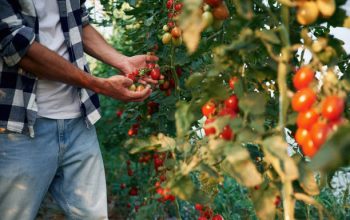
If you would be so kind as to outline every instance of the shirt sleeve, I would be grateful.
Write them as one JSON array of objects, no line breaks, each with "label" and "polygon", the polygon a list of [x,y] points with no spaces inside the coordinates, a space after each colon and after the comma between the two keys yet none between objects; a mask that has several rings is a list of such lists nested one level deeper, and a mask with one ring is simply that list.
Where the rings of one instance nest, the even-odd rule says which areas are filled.
[{"label": "shirt sleeve", "polygon": [[83,0],[81,1],[82,19],[82,26],[84,26],[88,24],[89,24],[89,14],[85,4],[85,0]]},{"label": "shirt sleeve", "polygon": [[35,35],[33,29],[24,25],[23,19],[15,11],[14,6],[9,3],[10,1],[4,0],[0,0],[0,56],[7,66],[13,66],[17,64],[26,53],[28,49],[35,40]]}]

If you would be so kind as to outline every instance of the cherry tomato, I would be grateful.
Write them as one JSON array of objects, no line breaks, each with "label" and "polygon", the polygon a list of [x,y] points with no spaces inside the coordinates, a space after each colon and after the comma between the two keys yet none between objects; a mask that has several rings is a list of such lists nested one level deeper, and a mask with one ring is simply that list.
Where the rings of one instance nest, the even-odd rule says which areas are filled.
[{"label": "cherry tomato", "polygon": [[202,114],[207,117],[209,118],[212,115],[216,112],[216,107],[214,102],[212,101],[207,102],[204,106],[203,104],[203,106],[201,110],[202,110]]},{"label": "cherry tomato", "polygon": [[164,33],[162,37],[162,43],[165,44],[169,44],[172,38],[172,35],[171,34],[167,32],[168,33]]},{"label": "cherry tomato", "polygon": [[237,115],[237,113],[234,109],[225,107],[219,112],[220,117],[221,116],[229,115],[231,118],[232,119],[234,119]]},{"label": "cherry tomato", "polygon": [[210,118],[205,121],[203,129],[204,129],[205,135],[210,136],[208,135],[215,134],[216,132],[216,131],[215,127],[209,127],[209,124],[215,121],[215,119],[214,118]]},{"label": "cherry tomato", "polygon": [[155,68],[156,64],[154,63],[147,63],[147,67],[148,69],[152,69]]},{"label": "cherry tomato", "polygon": [[226,4],[224,3],[226,2],[221,2],[218,6],[213,8],[212,12],[215,19],[219,20],[223,20],[227,19],[230,16],[229,11]]},{"label": "cherry tomato", "polygon": [[315,109],[310,109],[304,112],[300,112],[298,115],[297,120],[297,124],[299,128],[301,128],[310,129],[314,123],[318,120],[319,116],[319,115]]},{"label": "cherry tomato", "polygon": [[167,24],[169,28],[173,28],[175,26],[174,22],[170,21],[167,23]]},{"label": "cherry tomato", "polygon": [[227,99],[225,101],[225,106],[226,108],[234,110],[236,112],[238,112],[239,109],[238,104],[238,99],[236,95],[233,95],[231,96]]},{"label": "cherry tomato", "polygon": [[293,83],[294,87],[298,90],[308,87],[313,80],[315,75],[314,71],[309,67],[305,66],[304,66],[297,70],[297,71],[293,78]]},{"label": "cherry tomato", "polygon": [[233,139],[234,135],[233,131],[232,130],[229,125],[226,125],[223,129],[222,133],[220,135],[221,138],[228,141]]},{"label": "cherry tomato", "polygon": [[171,9],[171,8],[173,4],[173,0],[168,0],[166,4],[167,9]]},{"label": "cherry tomato", "polygon": [[178,27],[174,27],[171,32],[172,37],[175,38],[179,38],[181,35],[181,29]]},{"label": "cherry tomato", "polygon": [[127,170],[128,176],[133,176],[133,170],[129,169]]},{"label": "cherry tomato", "polygon": [[277,206],[281,203],[281,197],[277,195],[274,202],[274,205]]},{"label": "cherry tomato", "polygon": [[300,90],[296,93],[295,94],[292,99],[292,107],[294,111],[300,112],[305,111],[311,108],[312,104],[313,105],[316,100],[316,95],[314,91],[310,88],[305,88]]},{"label": "cherry tomato", "polygon": [[198,203],[195,204],[195,209],[198,211],[202,211],[203,207],[204,206]]},{"label": "cherry tomato", "polygon": [[317,20],[319,12],[318,5],[317,7],[316,1],[299,1],[300,3],[298,6],[296,17],[298,22],[303,25],[307,25],[311,24]]},{"label": "cherry tomato", "polygon": [[329,96],[323,101],[322,106],[322,116],[327,119],[331,121],[336,120],[338,120],[341,116],[344,110],[344,99],[338,96]]},{"label": "cherry tomato", "polygon": [[316,146],[320,146],[326,141],[328,134],[330,130],[330,129],[329,125],[324,122],[318,122],[314,124],[311,129],[310,134],[312,140]]},{"label": "cherry tomato", "polygon": [[295,139],[300,146],[304,145],[307,138],[310,138],[310,132],[306,129],[302,128],[298,128],[295,135]]},{"label": "cherry tomato", "polygon": [[127,76],[125,77],[127,77],[133,81],[134,82],[136,82],[136,77],[133,73],[129,73],[125,75]]},{"label": "cherry tomato", "polygon": [[125,183],[121,183],[120,186],[121,189],[125,189],[126,188],[126,184]]},{"label": "cherry tomato", "polygon": [[201,216],[197,219],[200,220],[208,220],[205,216]]},{"label": "cherry tomato", "polygon": [[212,25],[214,21],[214,19],[213,14],[209,11],[205,11],[202,15],[202,19],[204,24],[204,28],[206,28]]},{"label": "cherry tomato", "polygon": [[136,187],[132,187],[129,192],[129,195],[132,196],[137,196],[138,194],[138,189]]},{"label": "cherry tomato", "polygon": [[316,144],[315,146],[315,144],[311,138],[312,137],[308,137],[304,140],[304,144],[301,147],[302,150],[304,155],[309,157],[312,158],[317,152],[319,148]]},{"label": "cherry tomato", "polygon": [[116,113],[117,117],[121,117],[123,113],[123,110],[118,110]]},{"label": "cherry tomato", "polygon": [[212,7],[215,7],[221,4],[222,0],[204,0],[205,3]]},{"label": "cherry tomato", "polygon": [[159,80],[160,78],[161,72],[160,74],[160,69],[158,68],[154,68],[153,70],[152,68],[150,75],[153,80]]},{"label": "cherry tomato", "polygon": [[143,85],[138,85],[136,89],[136,91],[138,91],[139,92],[144,90],[145,88],[145,86]]},{"label": "cherry tomato", "polygon": [[175,6],[175,11],[180,11],[182,9],[183,5],[183,3],[177,3]]},{"label": "cherry tomato", "polygon": [[133,136],[137,135],[138,131],[139,130],[135,129],[132,128],[128,130],[128,136],[132,137]]},{"label": "cherry tomato", "polygon": [[235,86],[235,85],[238,81],[238,78],[236,77],[232,77],[229,81],[229,85],[232,90],[234,90]]},{"label": "cherry tomato", "polygon": [[224,220],[224,219],[221,215],[217,214],[218,215],[214,215],[212,219],[213,220]]}]

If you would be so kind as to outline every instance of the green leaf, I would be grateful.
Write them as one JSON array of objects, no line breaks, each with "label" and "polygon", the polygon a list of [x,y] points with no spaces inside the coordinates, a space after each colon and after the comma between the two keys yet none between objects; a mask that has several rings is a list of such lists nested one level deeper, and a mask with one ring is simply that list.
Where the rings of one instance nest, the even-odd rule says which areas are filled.
[{"label": "green leaf", "polygon": [[165,135],[160,133],[156,136],[150,136],[149,138],[141,139],[129,139],[125,144],[126,147],[132,149],[128,152],[131,154],[134,154],[158,149],[160,151],[167,151],[172,150],[176,147],[176,143],[174,139]]},{"label": "green leaf", "polygon": [[254,142],[257,138],[257,134],[252,131],[251,129],[246,128],[242,130],[237,133],[237,141],[241,143]]},{"label": "green leaf", "polygon": [[168,185],[171,190],[172,193],[177,197],[183,200],[190,201],[197,203],[205,204],[208,200],[208,199],[205,195],[205,194],[195,187],[195,185],[192,181],[189,176],[182,176],[182,177],[176,180],[171,180]]},{"label": "green leaf", "polygon": [[240,99],[239,106],[243,111],[256,115],[264,114],[265,112],[266,98],[264,94],[256,93],[249,93],[251,94],[246,94],[241,98]]},{"label": "green leaf", "polygon": [[276,171],[279,175],[282,181],[291,181],[295,180],[299,177],[299,173],[297,167],[297,166],[294,161],[287,153],[287,149],[288,145],[284,139],[280,136],[274,136],[266,138],[263,142],[263,150],[265,154],[265,160],[272,164],[272,165]]},{"label": "green leaf", "polygon": [[239,146],[234,146],[234,147],[227,149],[226,153],[227,157],[221,165],[222,170],[233,178],[239,183],[247,187],[253,187],[262,183],[263,180],[261,174],[257,170],[253,162],[251,161],[249,151]]},{"label": "green leaf", "polygon": [[177,137],[182,137],[186,134],[189,129],[195,118],[193,113],[190,109],[190,104],[189,104],[185,102],[178,102],[177,105],[177,109],[175,115],[176,121]]},{"label": "green leaf", "polygon": [[331,172],[336,170],[341,167],[350,166],[350,159],[349,155],[350,149],[350,124],[348,124],[338,128],[338,129],[327,141],[315,156],[312,160],[310,165],[313,170],[320,170],[326,172]]},{"label": "green leaf", "polygon": [[319,194],[320,192],[317,183],[316,184],[315,174],[308,166],[305,162],[301,161],[298,165],[299,175],[300,173],[299,180],[300,185],[305,192],[310,195],[314,196]]},{"label": "green leaf", "polygon": [[205,75],[201,73],[198,72],[193,74],[186,80],[186,87],[190,89],[199,85],[200,85],[201,81],[204,79]]},{"label": "green leaf", "polygon": [[261,38],[264,41],[266,41],[273,44],[280,44],[280,41],[278,37],[273,30],[268,30],[264,29],[260,31],[256,30],[258,31],[255,32],[257,37]]}]

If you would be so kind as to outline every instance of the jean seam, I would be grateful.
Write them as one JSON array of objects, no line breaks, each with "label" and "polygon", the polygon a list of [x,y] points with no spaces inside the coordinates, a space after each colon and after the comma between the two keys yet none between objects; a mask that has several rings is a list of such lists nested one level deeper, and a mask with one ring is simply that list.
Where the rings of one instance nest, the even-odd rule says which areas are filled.
[{"label": "jean seam", "polygon": [[65,196],[63,192],[63,187],[62,189],[63,185],[61,183],[60,186],[60,192],[62,196],[63,202],[65,203],[67,210],[68,214],[73,218],[73,220],[77,219],[78,220],[80,219],[77,217],[76,216],[73,212],[72,214],[71,207],[71,206],[65,197]]}]

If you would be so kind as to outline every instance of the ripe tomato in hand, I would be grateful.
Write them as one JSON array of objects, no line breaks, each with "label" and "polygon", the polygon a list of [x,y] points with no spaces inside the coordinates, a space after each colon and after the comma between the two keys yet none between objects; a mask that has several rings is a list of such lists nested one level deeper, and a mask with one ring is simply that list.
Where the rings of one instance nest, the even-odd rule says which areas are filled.
[{"label": "ripe tomato in hand", "polygon": [[292,107],[294,111],[300,112],[305,111],[311,108],[311,107],[314,103],[316,100],[316,95],[314,91],[310,88],[305,88],[300,90],[296,93],[295,93],[292,99]]},{"label": "ripe tomato in hand", "polygon": [[160,78],[160,74],[161,76],[160,71],[160,69],[158,68],[154,68],[153,70],[152,68],[150,75],[153,80],[159,80]]},{"label": "ripe tomato in hand", "polygon": [[322,106],[322,116],[327,119],[332,121],[334,120],[338,120],[341,116],[344,110],[344,99],[338,96],[329,96],[323,101]]},{"label": "ripe tomato in hand", "polygon": [[231,96],[227,99],[225,101],[225,106],[226,108],[234,110],[236,112],[238,112],[239,109],[238,104],[238,99],[236,95],[233,95]]},{"label": "ripe tomato in hand", "polygon": [[305,66],[304,66],[297,70],[297,71],[293,78],[293,83],[294,87],[298,90],[308,87],[313,80],[315,75],[314,71],[309,67]]},{"label": "ripe tomato in hand", "polygon": [[315,109],[310,109],[304,112],[300,112],[298,115],[297,120],[297,124],[299,128],[301,128],[310,129],[314,123],[318,120],[319,116],[319,115]]},{"label": "ripe tomato in hand", "polygon": [[213,216],[212,220],[224,220],[224,219],[221,215],[217,214],[218,215]]},{"label": "ripe tomato in hand", "polygon": [[204,106],[203,104],[203,106],[201,110],[202,110],[202,114],[207,117],[209,117],[215,113],[216,109],[215,103],[212,101],[207,102]]},{"label": "ripe tomato in hand", "polygon": [[320,146],[326,141],[329,131],[330,133],[330,129],[329,125],[324,122],[318,122],[314,124],[311,129],[310,134],[312,140],[316,146]]},{"label": "ripe tomato in hand", "polygon": [[197,219],[200,220],[208,220],[205,216],[201,216]]}]

